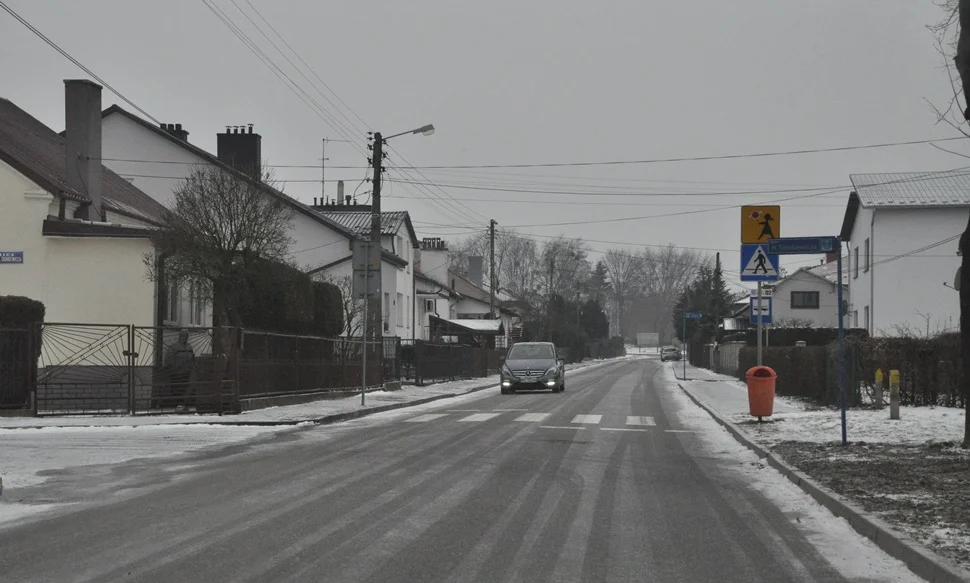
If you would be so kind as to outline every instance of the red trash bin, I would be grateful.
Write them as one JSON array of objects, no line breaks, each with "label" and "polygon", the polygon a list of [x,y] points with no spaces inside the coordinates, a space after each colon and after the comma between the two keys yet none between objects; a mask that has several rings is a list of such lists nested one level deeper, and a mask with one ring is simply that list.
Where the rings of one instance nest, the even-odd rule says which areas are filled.
[{"label": "red trash bin", "polygon": [[769,367],[763,366],[756,366],[746,371],[750,414],[759,418],[771,416],[773,411],[773,405],[777,375],[775,371]]}]

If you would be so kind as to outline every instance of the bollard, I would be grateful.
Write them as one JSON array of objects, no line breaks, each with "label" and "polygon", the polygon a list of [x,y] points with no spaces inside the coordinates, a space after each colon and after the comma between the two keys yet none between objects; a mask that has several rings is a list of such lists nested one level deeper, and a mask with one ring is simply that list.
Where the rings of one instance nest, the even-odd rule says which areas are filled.
[{"label": "bollard", "polygon": [[890,370],[889,382],[890,394],[890,419],[897,420],[900,418],[899,409],[899,385],[900,383],[898,370]]},{"label": "bollard", "polygon": [[884,375],[880,368],[875,373],[874,400],[874,406],[880,410],[884,405],[883,398],[883,389]]}]

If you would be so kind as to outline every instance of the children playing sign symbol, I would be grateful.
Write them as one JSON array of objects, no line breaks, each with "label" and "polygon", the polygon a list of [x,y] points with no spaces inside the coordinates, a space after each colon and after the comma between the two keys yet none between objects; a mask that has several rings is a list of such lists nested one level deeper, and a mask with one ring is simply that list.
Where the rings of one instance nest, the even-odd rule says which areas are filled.
[{"label": "children playing sign symbol", "polygon": [[742,245],[742,262],[741,277],[742,281],[773,281],[779,278],[778,267],[778,256],[768,254],[764,246],[760,245]]},{"label": "children playing sign symbol", "polygon": [[780,205],[747,205],[742,207],[741,224],[741,244],[767,243],[770,239],[779,238],[781,233],[780,222]]}]

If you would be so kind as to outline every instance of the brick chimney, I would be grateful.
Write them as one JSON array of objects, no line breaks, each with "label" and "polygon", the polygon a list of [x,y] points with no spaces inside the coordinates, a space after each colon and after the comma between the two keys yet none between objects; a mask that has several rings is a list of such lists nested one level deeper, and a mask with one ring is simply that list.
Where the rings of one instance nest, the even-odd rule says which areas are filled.
[{"label": "brick chimney", "polygon": [[89,199],[91,204],[82,206],[75,216],[83,220],[103,222],[102,184],[102,147],[101,86],[87,80],[65,80],[65,175],[69,186]]},{"label": "brick chimney", "polygon": [[226,126],[226,132],[217,134],[217,156],[220,161],[243,173],[247,174],[257,180],[261,179],[261,136],[253,132],[253,125],[248,123],[248,128],[241,126]]},{"label": "brick chimney", "polygon": [[183,129],[181,124],[172,124],[160,123],[160,129],[181,140],[186,142],[189,140],[187,139],[189,132]]}]

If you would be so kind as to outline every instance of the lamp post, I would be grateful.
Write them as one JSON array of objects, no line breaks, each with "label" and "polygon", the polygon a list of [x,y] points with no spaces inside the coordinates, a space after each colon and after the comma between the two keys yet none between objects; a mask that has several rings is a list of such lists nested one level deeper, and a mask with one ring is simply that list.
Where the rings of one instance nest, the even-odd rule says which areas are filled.
[{"label": "lamp post", "polygon": [[[371,163],[373,172],[371,231],[370,239],[376,252],[380,253],[382,233],[381,226],[381,193],[384,152],[384,145],[387,140],[406,134],[415,134],[432,135],[435,130],[434,125],[428,124],[415,129],[385,137],[379,132],[369,134],[374,143],[370,147],[373,152]],[[373,332],[374,337],[378,337],[378,328],[382,312],[380,308],[380,292],[376,298],[370,298],[375,304],[372,311],[374,323]],[[382,261],[378,261],[378,282],[382,283]],[[365,345],[367,326],[365,322]]]}]

